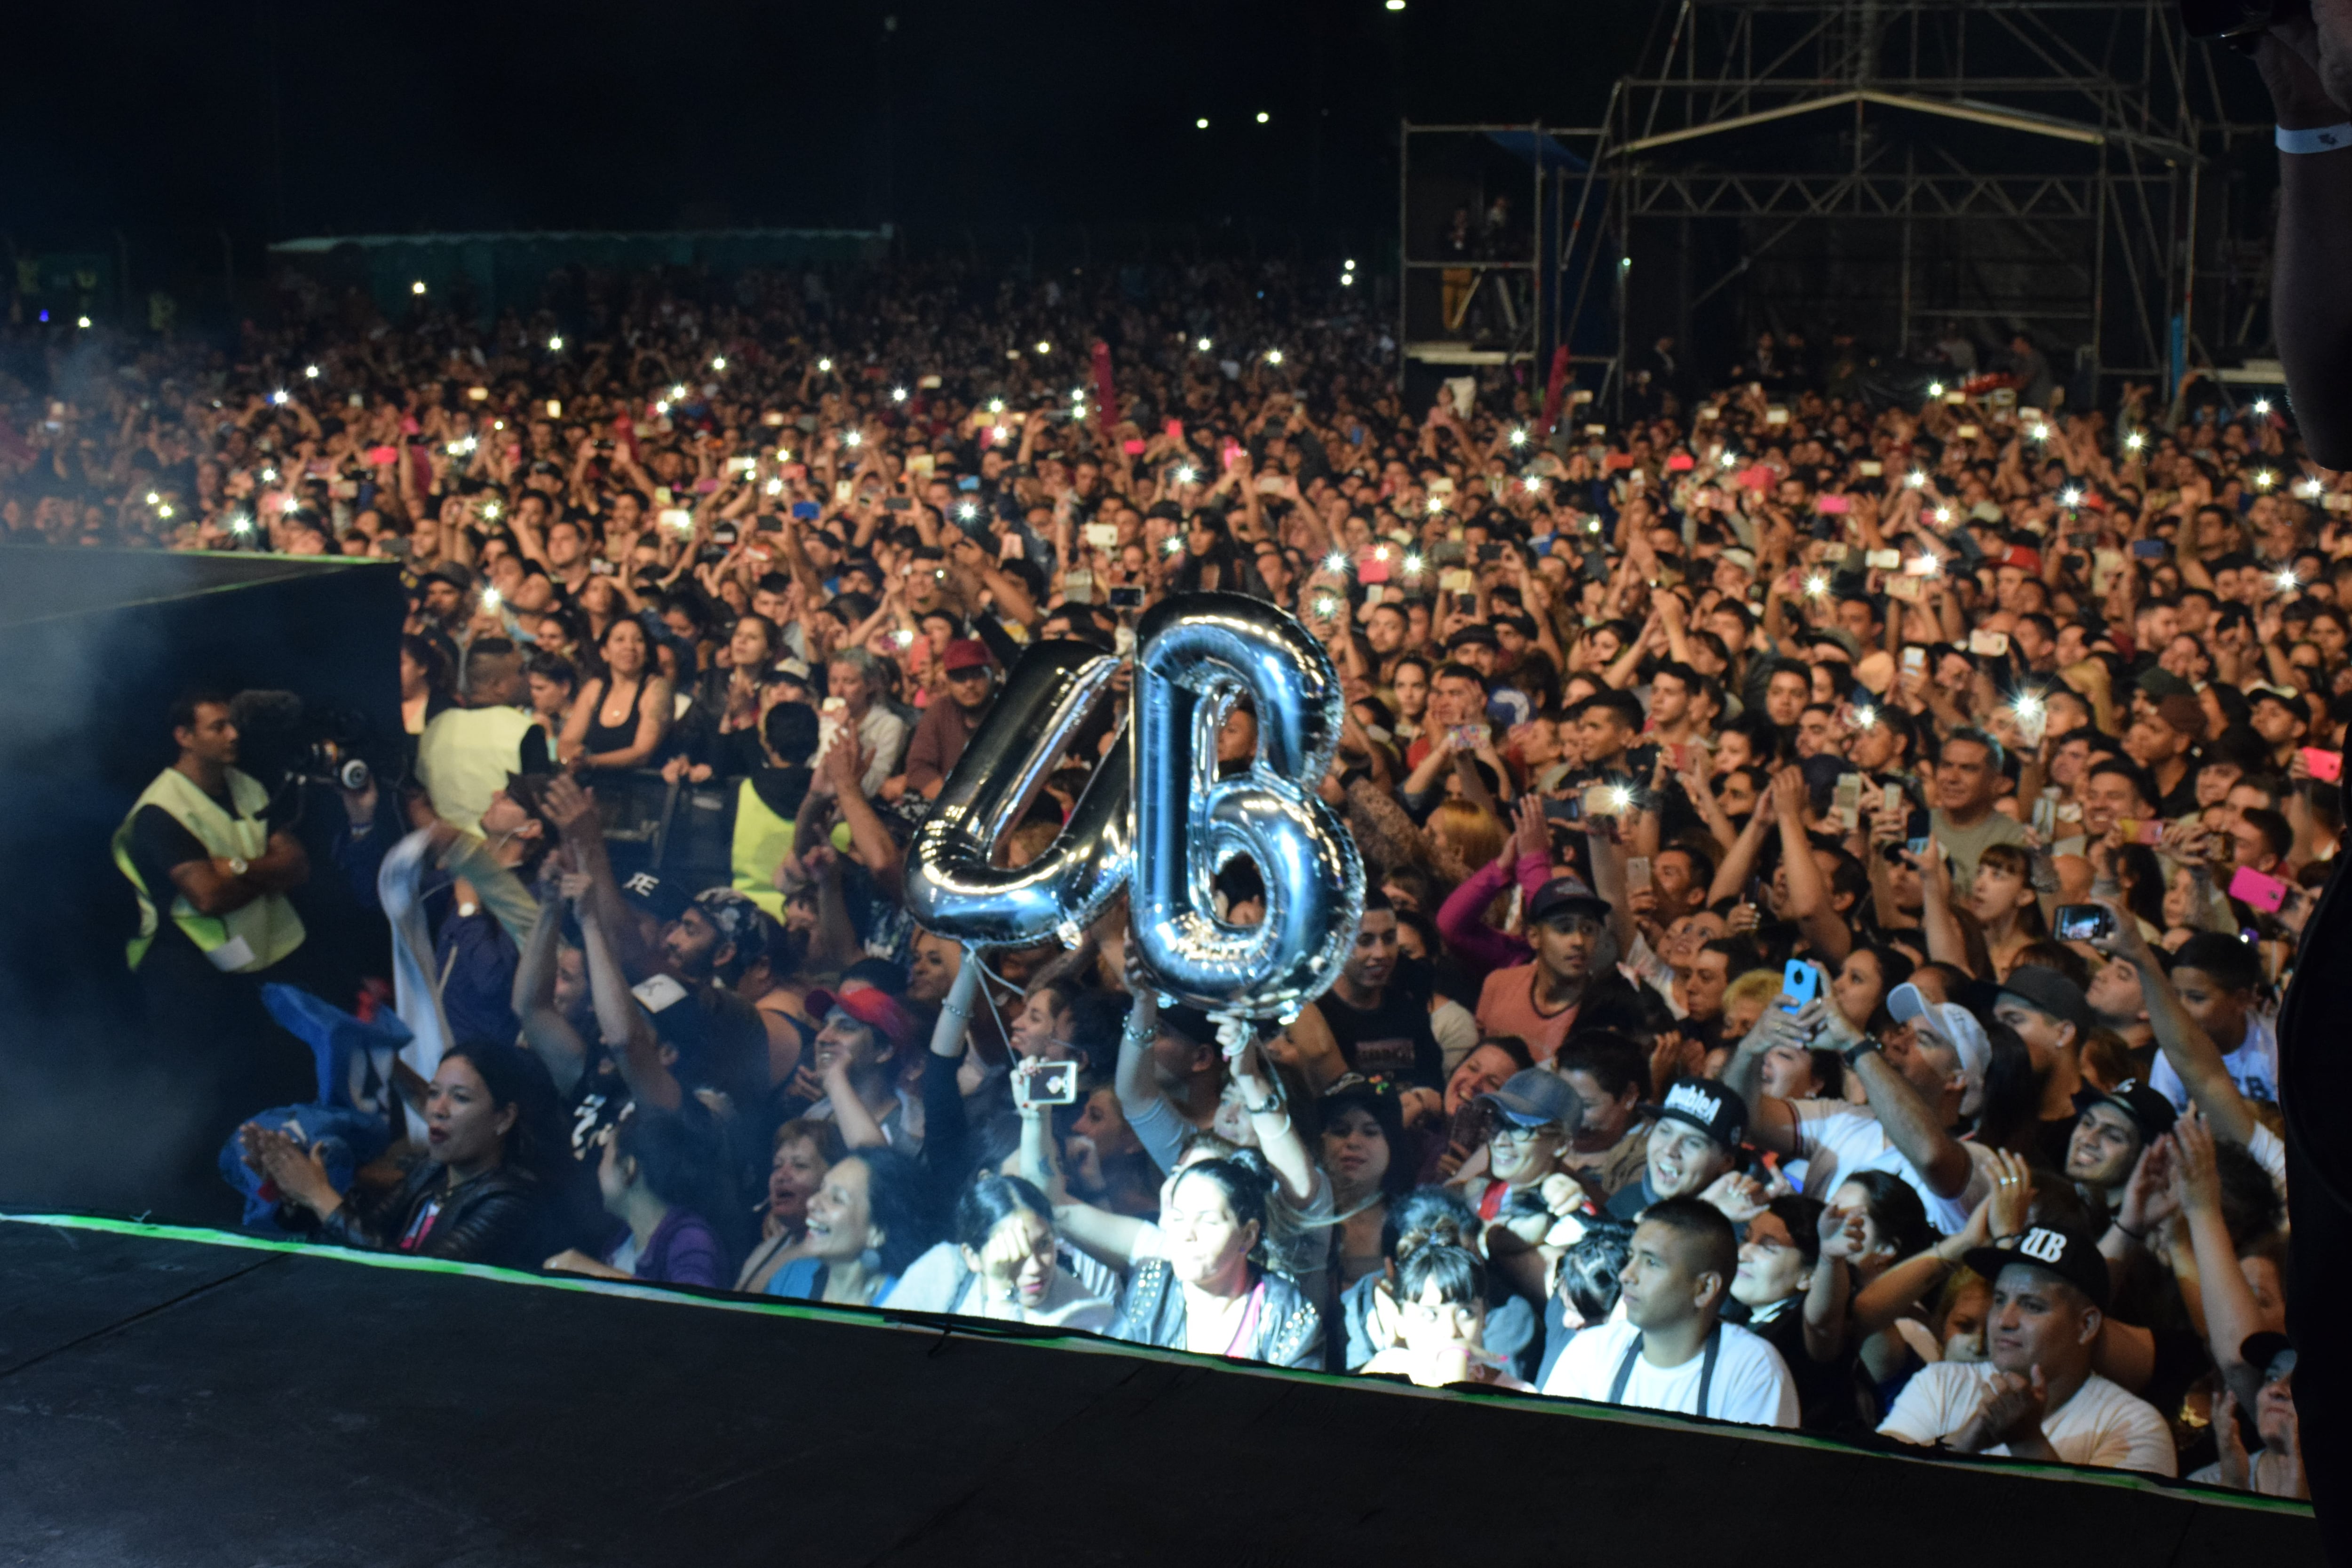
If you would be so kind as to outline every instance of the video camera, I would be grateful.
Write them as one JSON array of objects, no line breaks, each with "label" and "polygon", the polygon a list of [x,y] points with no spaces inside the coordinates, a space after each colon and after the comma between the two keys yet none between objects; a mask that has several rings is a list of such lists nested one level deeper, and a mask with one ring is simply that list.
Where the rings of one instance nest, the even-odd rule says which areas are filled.
[{"label": "video camera", "polygon": [[269,689],[246,689],[234,694],[229,702],[231,717],[239,732],[239,766],[276,793],[297,783],[319,784],[354,792],[365,790],[374,773],[362,752],[372,728],[365,714],[328,705],[310,705],[293,692]]}]

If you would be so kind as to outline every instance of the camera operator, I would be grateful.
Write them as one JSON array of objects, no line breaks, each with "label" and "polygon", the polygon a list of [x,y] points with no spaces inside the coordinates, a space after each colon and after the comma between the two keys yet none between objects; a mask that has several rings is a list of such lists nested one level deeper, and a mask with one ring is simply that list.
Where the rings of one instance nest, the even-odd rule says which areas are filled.
[{"label": "camera operator", "polygon": [[173,703],[169,719],[179,755],[141,793],[112,841],[115,863],[133,886],[141,921],[126,954],[141,985],[154,1037],[168,1047],[173,1066],[209,1076],[213,1103],[231,1123],[259,1107],[309,1099],[314,1089],[313,1065],[303,1047],[270,1022],[258,998],[262,982],[286,979],[307,933],[287,894],[310,877],[308,852],[288,826],[270,821],[271,794],[259,781],[237,769],[239,731],[226,697],[202,691]]}]

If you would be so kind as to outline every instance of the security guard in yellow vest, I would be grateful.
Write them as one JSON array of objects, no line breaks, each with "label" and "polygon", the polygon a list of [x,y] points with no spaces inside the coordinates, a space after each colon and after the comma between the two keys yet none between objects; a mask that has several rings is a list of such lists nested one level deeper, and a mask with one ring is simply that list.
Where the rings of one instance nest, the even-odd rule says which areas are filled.
[{"label": "security guard in yellow vest", "polygon": [[[302,921],[286,894],[307,880],[310,866],[301,841],[289,831],[270,829],[265,785],[236,768],[239,734],[227,700],[208,694],[176,703],[170,717],[179,755],[140,795],[112,841],[114,860],[136,892],[141,922],[126,953],[146,1006],[150,1060],[168,1076],[174,1115],[154,1126],[156,1169],[174,1173],[182,1212],[206,1218],[206,1198],[228,1194],[217,1177],[217,1150],[239,1121],[268,1108],[312,1100],[318,1092],[313,1053],[273,1021],[260,996],[264,983],[286,982],[318,993]],[[227,1202],[215,1217],[227,1224],[237,1206]]]},{"label": "security guard in yellow vest", "polygon": [[285,894],[309,877],[308,855],[291,833],[270,830],[266,819],[268,795],[259,782],[235,769],[239,736],[226,700],[205,695],[184,701],[173,712],[173,737],[181,753],[140,795],[113,839],[114,859],[137,893],[142,923],[126,953],[134,972],[153,961],[156,943],[185,943],[221,974],[251,975],[268,969],[294,952],[304,941],[304,925]]},{"label": "security guard in yellow vest", "polygon": [[762,717],[761,733],[768,759],[780,765],[761,767],[739,782],[730,849],[730,884],[778,921],[785,919],[783,896],[774,886],[778,868],[793,853],[795,822],[813,776],[808,763],[815,749],[819,731],[815,710],[801,700],[773,702]]},{"label": "security guard in yellow vest", "polygon": [[474,643],[467,665],[467,707],[442,711],[428,723],[419,740],[416,773],[438,816],[470,832],[479,833],[481,815],[511,775],[551,773],[553,765],[545,733],[520,705],[527,693],[526,664],[515,644],[504,637],[484,637]]}]

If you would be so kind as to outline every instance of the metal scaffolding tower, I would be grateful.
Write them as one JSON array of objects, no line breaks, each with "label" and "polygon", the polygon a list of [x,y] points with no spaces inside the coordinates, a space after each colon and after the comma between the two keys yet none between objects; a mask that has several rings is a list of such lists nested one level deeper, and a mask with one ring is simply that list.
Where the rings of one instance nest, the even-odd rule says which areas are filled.
[{"label": "metal scaffolding tower", "polygon": [[1616,254],[1615,279],[1559,279],[1563,339],[1587,311],[1613,304],[1619,358],[1669,332],[1701,363],[1728,364],[1763,331],[1799,329],[1815,344],[1841,325],[1880,357],[1918,353],[1951,321],[1990,346],[2022,328],[2033,335],[2062,377],[2096,395],[2103,378],[2177,376],[2202,336],[2220,340],[2221,300],[2200,300],[2198,258],[2221,253],[2221,203],[2200,192],[2227,124],[2210,59],[2180,32],[2172,0],[1667,0],[1641,63],[1613,91],[1595,159]]}]

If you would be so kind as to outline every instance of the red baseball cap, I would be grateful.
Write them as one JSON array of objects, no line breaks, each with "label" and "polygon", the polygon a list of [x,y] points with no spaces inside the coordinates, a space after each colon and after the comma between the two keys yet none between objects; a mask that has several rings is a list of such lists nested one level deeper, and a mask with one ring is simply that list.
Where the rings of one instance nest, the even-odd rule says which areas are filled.
[{"label": "red baseball cap", "polygon": [[944,651],[941,667],[950,676],[963,670],[978,668],[984,668],[992,667],[993,661],[985,644],[976,639],[966,638],[950,641]]},{"label": "red baseball cap", "polygon": [[821,989],[809,991],[805,999],[808,1014],[821,1024],[836,1007],[870,1027],[894,1047],[907,1045],[916,1038],[921,1029],[918,1019],[902,1005],[880,988],[868,986],[837,994]]}]

